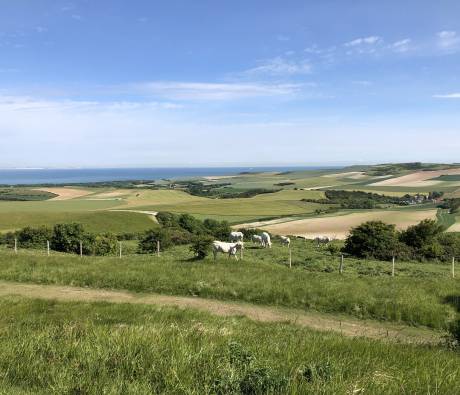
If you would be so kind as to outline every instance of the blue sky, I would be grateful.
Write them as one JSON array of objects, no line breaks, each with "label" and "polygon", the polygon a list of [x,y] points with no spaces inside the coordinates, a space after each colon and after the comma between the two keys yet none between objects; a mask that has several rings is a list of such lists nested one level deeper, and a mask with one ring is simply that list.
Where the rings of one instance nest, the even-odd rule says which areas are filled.
[{"label": "blue sky", "polygon": [[54,167],[256,165],[290,165],[367,163],[399,161],[460,162],[460,2],[456,0],[378,1],[371,0],[273,1],[204,1],[82,0],[78,1],[16,0],[3,2],[0,19],[0,167]]}]

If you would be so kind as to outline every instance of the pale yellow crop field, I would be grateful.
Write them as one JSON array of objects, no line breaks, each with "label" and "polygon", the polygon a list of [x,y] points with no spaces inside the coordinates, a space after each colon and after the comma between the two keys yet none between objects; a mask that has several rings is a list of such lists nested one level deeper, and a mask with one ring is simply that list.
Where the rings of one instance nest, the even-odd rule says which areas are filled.
[{"label": "pale yellow crop field", "polygon": [[366,221],[379,220],[396,225],[398,229],[404,229],[409,226],[414,225],[425,219],[436,219],[437,209],[429,210],[407,210],[371,211],[332,216],[310,218],[275,224],[262,227],[264,229],[274,234],[281,235],[292,235],[310,238],[325,236],[332,238],[345,239],[351,228],[355,227]]}]

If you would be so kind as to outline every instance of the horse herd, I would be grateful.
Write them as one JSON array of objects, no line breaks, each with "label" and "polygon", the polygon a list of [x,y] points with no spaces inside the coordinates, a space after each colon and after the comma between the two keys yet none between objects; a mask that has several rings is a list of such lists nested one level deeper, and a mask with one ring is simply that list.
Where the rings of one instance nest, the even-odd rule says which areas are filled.
[{"label": "horse herd", "polygon": [[[218,241],[214,241],[212,247],[214,258],[215,261],[218,253],[228,254],[228,257],[233,257],[238,261],[237,252],[244,249],[244,233],[237,231],[232,231],[229,236],[229,242]],[[259,235],[256,234],[252,235],[252,242],[256,243],[265,248],[271,248],[272,244],[270,234],[266,232],[263,232]],[[281,242],[283,245],[290,246],[290,238],[285,236],[280,236]]]}]

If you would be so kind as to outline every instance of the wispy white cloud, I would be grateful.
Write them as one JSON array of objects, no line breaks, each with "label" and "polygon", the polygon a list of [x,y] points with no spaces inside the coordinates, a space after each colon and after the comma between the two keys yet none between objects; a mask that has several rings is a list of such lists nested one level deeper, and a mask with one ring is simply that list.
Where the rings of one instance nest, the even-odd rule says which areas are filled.
[{"label": "wispy white cloud", "polygon": [[343,45],[347,50],[346,55],[363,54],[376,54],[383,44],[384,40],[379,36],[369,36],[355,39],[351,41],[344,43]]},{"label": "wispy white cloud", "polygon": [[271,59],[260,62],[260,65],[245,71],[243,74],[250,75],[259,75],[286,76],[300,74],[309,74],[312,70],[312,66],[308,60],[302,60],[296,61],[292,60],[288,60],[281,57],[277,57],[272,59]]},{"label": "wispy white cloud", "polygon": [[73,14],[72,13],[71,18],[75,20],[80,21],[82,20],[82,16],[78,14]]},{"label": "wispy white cloud", "polygon": [[389,48],[395,52],[402,53],[408,52],[411,48],[412,41],[410,38],[406,38],[395,42],[389,45]]},{"label": "wispy white cloud", "polygon": [[279,84],[257,83],[216,83],[165,81],[159,81],[133,85],[132,87],[143,93],[166,98],[172,100],[234,100],[255,97],[260,97],[288,95],[298,92],[300,88],[300,84]]},{"label": "wispy white cloud", "polygon": [[52,110],[60,112],[75,110],[86,112],[97,111],[95,112],[110,111],[125,111],[136,110],[159,109],[178,109],[183,107],[183,105],[175,103],[155,101],[96,101],[74,100],[64,99],[66,100],[53,100],[36,97],[28,96],[0,95],[0,112],[25,111],[37,111]]},{"label": "wispy white cloud", "polygon": [[443,99],[460,99],[460,93],[450,93],[448,94],[439,94],[433,95],[434,98]]},{"label": "wispy white cloud", "polygon": [[41,33],[43,33],[49,30],[45,27],[41,26],[38,26],[35,28],[36,32]]},{"label": "wispy white cloud", "polygon": [[440,49],[449,52],[453,51],[460,50],[460,37],[457,33],[456,31],[449,31],[445,30],[447,31],[441,31],[437,33],[437,44]]},{"label": "wispy white cloud", "polygon": [[382,42],[383,40],[381,37],[377,36],[367,36],[369,37],[364,37],[355,39],[351,41],[345,43],[344,46],[349,47],[355,47],[363,45],[372,45],[377,44]]}]

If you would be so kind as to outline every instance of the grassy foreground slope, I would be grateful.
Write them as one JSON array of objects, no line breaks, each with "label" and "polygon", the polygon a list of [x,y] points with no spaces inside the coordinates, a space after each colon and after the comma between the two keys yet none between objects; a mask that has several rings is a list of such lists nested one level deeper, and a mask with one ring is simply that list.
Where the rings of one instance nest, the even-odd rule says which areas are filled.
[{"label": "grassy foreground slope", "polygon": [[284,324],[261,324],[238,318],[218,318],[188,310],[102,303],[63,303],[16,298],[0,298],[2,336],[0,338],[0,385],[4,394],[102,394],[149,394],[153,393],[182,394],[274,393],[295,394],[408,393],[457,394],[460,371],[460,354],[437,347],[404,346],[362,339],[349,339],[333,334],[319,333]]},{"label": "grassy foreground slope", "polygon": [[246,249],[244,261],[234,262],[221,257],[215,264],[209,257],[203,261],[191,261],[191,254],[187,246],[174,248],[163,253],[161,257],[136,255],[122,258],[81,258],[70,255],[60,255],[44,256],[44,252],[38,253],[23,251],[16,255],[9,251],[0,251],[0,280],[70,285],[100,288],[123,289],[140,292],[154,292],[172,295],[188,295],[227,300],[244,301],[259,304],[282,306],[332,313],[342,313],[361,318],[371,318],[445,329],[455,314],[455,302],[460,294],[460,278],[451,279],[449,265],[430,264],[398,263],[395,278],[390,277],[391,263],[346,259],[344,275],[338,273],[338,258],[316,250],[300,241],[294,241],[292,251],[292,270],[286,266],[288,257],[286,248],[276,245],[271,250]]}]

